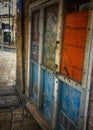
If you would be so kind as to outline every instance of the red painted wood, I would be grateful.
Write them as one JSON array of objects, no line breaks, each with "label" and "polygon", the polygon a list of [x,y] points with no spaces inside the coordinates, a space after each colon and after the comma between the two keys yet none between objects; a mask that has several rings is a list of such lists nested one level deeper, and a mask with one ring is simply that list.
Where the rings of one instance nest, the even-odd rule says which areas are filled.
[{"label": "red painted wood", "polygon": [[65,17],[64,32],[63,43],[62,54],[62,58],[61,73],[66,76],[67,76],[72,79],[80,83],[82,80],[82,75],[84,59],[85,46],[86,42],[87,29],[88,19],[88,11],[83,11],[81,12],[71,13],[66,15]]}]

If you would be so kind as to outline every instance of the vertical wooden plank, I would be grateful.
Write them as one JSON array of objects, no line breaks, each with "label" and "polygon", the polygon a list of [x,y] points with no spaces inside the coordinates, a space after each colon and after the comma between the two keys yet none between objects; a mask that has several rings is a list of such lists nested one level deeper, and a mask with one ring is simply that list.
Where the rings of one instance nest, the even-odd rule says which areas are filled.
[{"label": "vertical wooden plank", "polygon": [[86,128],[87,122],[88,113],[89,99],[90,92],[91,82],[91,77],[93,62],[93,0],[91,0],[90,4],[89,13],[90,14],[89,19],[88,30],[89,28],[88,32],[86,46],[86,51],[85,49],[86,53],[85,58],[84,70],[85,70],[87,66],[87,73],[86,71],[87,77],[84,76],[83,80],[83,84],[85,80],[86,82],[86,86],[84,88],[86,87],[86,96],[85,109],[84,122],[85,120],[84,129],[83,130],[87,129]]},{"label": "vertical wooden plank", "polygon": [[[90,130],[93,129],[93,122],[92,122],[92,117],[93,117],[93,57],[92,57],[92,74],[91,74],[91,88],[90,88],[90,98],[89,97],[88,116],[87,115],[88,119],[87,120],[88,123],[87,123],[87,130]],[[92,55],[93,55],[93,52],[92,52]],[[92,47],[93,48],[93,46]],[[93,38],[92,38],[93,39]],[[93,40],[92,41],[93,41]],[[93,42],[92,42],[93,43]],[[92,45],[93,45],[93,44]],[[92,50],[93,50],[93,49]]]},{"label": "vertical wooden plank", "polygon": [[43,30],[44,26],[43,27],[44,23],[44,8],[41,8],[40,11],[40,39],[39,44],[40,42],[39,49],[39,66],[38,70],[39,68],[38,77],[38,100],[37,105],[39,109],[41,109],[42,99],[42,70],[41,69],[42,59],[43,55],[42,57],[43,51],[43,38],[44,28]]},{"label": "vertical wooden plank", "polygon": [[93,26],[93,8],[92,10],[93,6],[93,2],[90,2],[89,6],[90,4],[89,9],[89,14],[88,23],[87,34],[86,45],[85,50],[84,63],[83,74],[83,78],[82,83],[84,89],[85,87],[85,90],[87,86],[86,85],[88,73],[89,63],[90,62],[89,59],[90,52],[91,46],[92,30]]},{"label": "vertical wooden plank", "polygon": [[56,72],[60,72],[61,56],[61,50],[62,44],[61,46],[63,32],[63,28],[64,16],[63,12],[64,8],[64,1],[62,0],[59,1],[59,4],[58,15],[59,13],[58,18],[58,24],[57,33],[56,46],[56,50],[55,54],[56,52],[55,59],[55,66]]},{"label": "vertical wooden plank", "polygon": [[60,92],[59,87],[59,82],[58,78],[55,77],[54,86],[54,95],[53,108],[53,114],[52,125],[52,129],[55,130],[56,130],[58,121],[57,118],[58,120],[58,113],[59,107],[58,109],[59,103],[59,90]]},{"label": "vertical wooden plank", "polygon": [[27,94],[28,98],[30,96],[30,92],[29,92],[31,84],[31,79],[30,81],[31,76],[30,72],[31,74],[31,67],[30,69],[31,65],[30,67],[31,63],[31,8],[29,8],[29,27],[28,40],[29,38],[28,43],[28,71],[27,80],[28,78],[27,83],[27,91],[28,89]]},{"label": "vertical wooden plank", "polygon": [[[38,9],[39,10],[34,10],[34,12],[31,8],[29,11],[29,16],[30,14],[29,19],[29,28],[30,26],[29,33],[30,33],[29,36],[29,49],[28,64],[29,64],[28,69],[28,79],[29,93],[29,97],[30,95],[37,106],[38,103],[38,82],[39,84],[38,77],[38,71],[39,69],[37,64],[39,55],[39,50],[40,34],[39,35],[40,27],[40,10]],[[33,64],[34,62],[34,66]]]}]

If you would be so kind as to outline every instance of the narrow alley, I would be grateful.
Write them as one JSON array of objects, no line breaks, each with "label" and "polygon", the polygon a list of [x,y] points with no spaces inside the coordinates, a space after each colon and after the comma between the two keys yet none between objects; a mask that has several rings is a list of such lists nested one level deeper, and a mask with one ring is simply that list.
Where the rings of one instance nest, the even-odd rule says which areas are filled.
[{"label": "narrow alley", "polygon": [[0,51],[0,86],[11,86],[15,84],[16,80],[16,53],[14,49],[14,53],[12,50],[7,50],[9,51]]}]

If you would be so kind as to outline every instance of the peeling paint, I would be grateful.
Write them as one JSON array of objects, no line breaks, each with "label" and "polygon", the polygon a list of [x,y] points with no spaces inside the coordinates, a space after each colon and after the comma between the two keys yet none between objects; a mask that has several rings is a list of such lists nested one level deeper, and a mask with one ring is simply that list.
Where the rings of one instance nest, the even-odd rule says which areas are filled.
[{"label": "peeling paint", "polygon": [[52,120],[52,116],[53,112],[52,114],[53,107],[53,103],[54,93],[54,76],[49,73],[50,72],[44,71],[43,72],[43,103],[42,107],[43,105],[42,109],[43,113],[47,120],[51,122]]}]

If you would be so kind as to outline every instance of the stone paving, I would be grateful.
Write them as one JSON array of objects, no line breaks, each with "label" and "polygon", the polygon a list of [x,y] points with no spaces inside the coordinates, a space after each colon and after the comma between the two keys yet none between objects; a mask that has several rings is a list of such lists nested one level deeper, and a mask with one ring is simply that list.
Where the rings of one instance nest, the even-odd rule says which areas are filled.
[{"label": "stone paving", "polygon": [[9,86],[15,84],[16,76],[16,52],[3,51],[2,53],[0,50],[0,87],[1,85],[4,86]]},{"label": "stone paving", "polygon": [[17,92],[15,83],[16,77],[16,53],[14,52],[10,52],[2,51],[4,52],[0,52],[0,130],[41,130],[40,126],[37,123],[31,115],[26,109],[25,105],[23,103],[22,99],[20,97],[19,93]]},{"label": "stone paving", "polygon": [[23,103],[21,98],[20,97],[20,96],[16,90],[17,89],[13,86],[9,87],[10,86],[6,87],[8,86],[4,87],[5,86],[1,87],[0,88],[0,130],[41,130],[40,126],[37,123],[31,115],[26,109],[24,104]]}]

